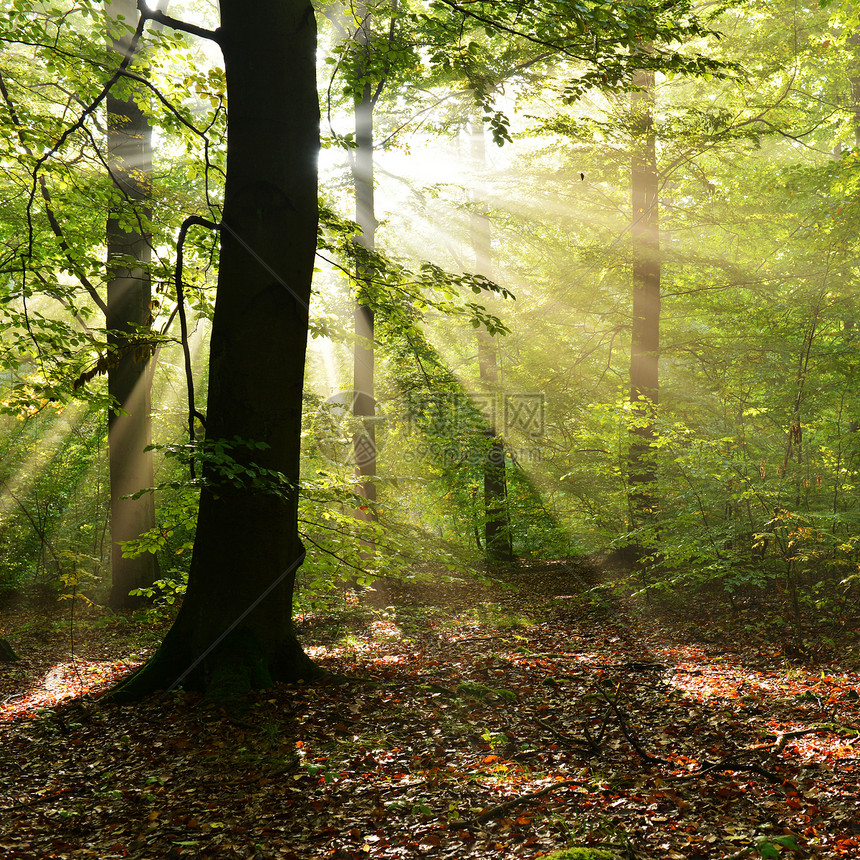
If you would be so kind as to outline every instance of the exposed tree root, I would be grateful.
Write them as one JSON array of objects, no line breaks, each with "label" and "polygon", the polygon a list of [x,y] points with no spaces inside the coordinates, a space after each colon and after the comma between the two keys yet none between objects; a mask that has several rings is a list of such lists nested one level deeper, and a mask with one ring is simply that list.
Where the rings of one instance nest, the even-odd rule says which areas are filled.
[{"label": "exposed tree root", "polygon": [[276,682],[315,681],[327,676],[304,652],[294,636],[286,636],[276,654],[268,655],[254,633],[247,629],[236,630],[209,652],[195,657],[185,637],[175,627],[170,630],[156,653],[136,672],[105,695],[105,701],[121,704],[136,701],[159,692],[166,693],[178,688],[203,691],[208,702],[231,703],[252,690],[270,688]]}]

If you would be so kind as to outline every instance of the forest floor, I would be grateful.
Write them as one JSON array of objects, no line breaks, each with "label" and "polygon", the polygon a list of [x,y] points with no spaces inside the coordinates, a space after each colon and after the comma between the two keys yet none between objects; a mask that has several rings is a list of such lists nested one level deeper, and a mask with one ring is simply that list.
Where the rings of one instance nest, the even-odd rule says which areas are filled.
[{"label": "forest floor", "polygon": [[707,858],[860,858],[860,638],[855,622],[833,631],[815,653],[789,660],[773,634],[776,624],[767,608],[751,605],[732,613],[703,598],[682,610],[614,599],[586,586],[592,572],[571,562],[522,567],[497,581],[439,576],[432,586],[406,585],[369,591],[324,614],[304,616],[298,627],[308,651],[338,682],[278,687],[249,696],[238,711],[213,710],[193,694],[175,693],[132,706],[103,705],[96,694],[146,657],[163,628],[93,615],[77,625],[74,661],[69,658],[69,624],[9,610],[0,616],[0,628],[22,660],[0,665],[0,852],[3,858],[414,858],[535,858],[567,846],[600,846],[623,860],[703,860]]}]

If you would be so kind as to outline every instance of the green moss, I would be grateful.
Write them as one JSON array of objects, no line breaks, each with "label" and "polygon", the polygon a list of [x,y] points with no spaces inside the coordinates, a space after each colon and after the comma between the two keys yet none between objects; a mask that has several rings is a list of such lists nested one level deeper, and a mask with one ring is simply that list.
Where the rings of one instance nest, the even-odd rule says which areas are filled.
[{"label": "green moss", "polygon": [[237,630],[230,634],[209,659],[210,678],[205,697],[209,702],[228,702],[236,699],[255,689],[264,689],[272,686],[273,682],[269,671],[267,658],[264,650],[254,634],[247,630]]},{"label": "green moss", "polygon": [[516,699],[516,694],[509,690],[502,688],[491,688],[477,683],[465,682],[457,686],[456,691],[460,696],[479,699],[491,697],[512,700]]},{"label": "green moss", "polygon": [[275,679],[286,682],[323,680],[328,675],[313,663],[304,653],[294,637],[288,638],[280,653],[272,660],[254,633],[247,629],[235,630],[204,660],[195,659],[189,648],[187,630],[173,626],[156,652],[136,673],[106,694],[105,701],[122,704],[139,700],[158,691],[173,689],[180,680],[183,689],[204,691],[206,700],[214,704],[235,704],[250,691],[272,687]]},{"label": "green moss", "polygon": [[543,856],[542,860],[618,860],[617,855],[604,849],[583,847],[574,847],[553,852]]}]

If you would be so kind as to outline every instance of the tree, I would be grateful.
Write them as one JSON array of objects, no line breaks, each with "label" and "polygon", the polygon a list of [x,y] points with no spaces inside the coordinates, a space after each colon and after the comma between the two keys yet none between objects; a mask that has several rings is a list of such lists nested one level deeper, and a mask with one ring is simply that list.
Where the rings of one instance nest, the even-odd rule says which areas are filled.
[{"label": "tree", "polygon": [[[356,221],[361,229],[361,235],[355,238],[366,250],[374,250],[375,243],[376,220],[374,198],[374,131],[373,110],[385,80],[379,83],[375,93],[370,74],[370,60],[372,35],[370,10],[362,3],[356,13],[360,23],[355,35],[357,58],[357,81],[361,88],[354,103],[355,141],[356,146],[353,157],[353,175]],[[359,286],[354,313],[354,379],[353,414],[363,422],[362,431],[354,435],[354,455],[360,494],[371,504],[376,501],[376,485],[374,481],[377,463],[376,436],[373,421],[375,414],[374,385],[374,312],[367,299],[371,288],[372,273],[358,265],[356,275]],[[372,509],[359,508],[358,517],[365,519],[373,519]]]},{"label": "tree", "polygon": [[632,150],[631,156],[632,248],[632,271],[633,289],[630,367],[630,401],[636,418],[629,458],[628,482],[632,524],[639,527],[652,518],[655,501],[653,494],[655,475],[650,449],[654,434],[652,421],[659,394],[660,284],[661,275],[659,225],[658,173],[657,168],[653,110],[654,92],[654,71],[640,71],[633,77],[636,88],[631,96]]},{"label": "tree", "polygon": [[[130,699],[179,684],[204,689],[213,697],[281,680],[312,677],[316,670],[297,642],[291,623],[294,578],[305,554],[297,529],[301,408],[311,280],[316,246],[318,213],[316,167],[319,113],[315,74],[316,21],[308,0],[260,0],[251,7],[239,0],[221,0],[221,26],[212,33],[159,16],[165,23],[216,39],[223,52],[229,104],[226,181],[218,285],[211,340],[209,390],[206,417],[206,444],[211,452],[229,451],[236,467],[231,480],[210,463],[205,471],[187,593],[179,615],[152,659],[113,695]],[[282,492],[252,480],[262,474],[282,477]]]},{"label": "tree", "polygon": [[[485,553],[492,561],[511,560],[513,556],[508,507],[504,442],[494,422],[489,422],[486,430],[487,444],[482,466],[483,477]],[[471,216],[471,240],[475,256],[475,272],[488,278],[492,278],[492,247],[489,215],[484,191],[479,188],[475,195],[474,206]],[[479,372],[480,381],[495,395],[498,388],[499,377],[497,347],[491,335],[484,329],[477,332]],[[476,169],[482,172],[486,170],[486,155],[483,124],[478,117],[473,116],[470,122],[470,132],[473,162]]]},{"label": "tree", "polygon": [[[152,316],[150,267],[151,237],[152,128],[140,104],[145,94],[123,79],[107,93],[108,167],[116,196],[107,224],[107,282],[106,327],[108,331],[108,390],[113,402],[108,414],[109,432],[111,553],[112,586],[109,603],[116,609],[139,603],[128,592],[151,585],[158,578],[159,570],[156,553],[142,552],[129,559],[123,556],[123,543],[137,539],[155,527],[155,506],[152,492],[131,499],[139,490],[154,486],[152,453],[145,450],[151,443],[151,349],[141,334],[149,329]],[[107,0],[105,7],[109,30],[109,49],[121,60],[129,55],[133,30],[130,26],[137,16],[135,0]]]}]

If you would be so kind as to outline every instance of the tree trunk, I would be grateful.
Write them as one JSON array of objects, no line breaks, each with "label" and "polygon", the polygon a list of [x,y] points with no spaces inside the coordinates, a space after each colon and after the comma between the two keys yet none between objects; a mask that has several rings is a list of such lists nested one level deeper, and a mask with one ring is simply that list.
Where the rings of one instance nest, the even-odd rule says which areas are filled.
[{"label": "tree trunk", "polygon": [[[112,586],[108,603],[114,608],[128,608],[141,602],[128,594],[130,590],[151,585],[159,576],[158,558],[153,553],[143,553],[134,558],[123,558],[121,542],[135,540],[155,526],[154,497],[150,492],[135,500],[126,497],[142,489],[154,486],[152,454],[143,450],[151,443],[151,349],[137,342],[139,331],[149,328],[151,317],[151,287],[149,270],[151,239],[149,227],[152,168],[151,128],[148,119],[133,98],[119,98],[111,92],[107,96],[108,165],[117,198],[107,223],[107,319],[109,359],[108,390],[116,405],[108,414]],[[109,44],[118,64],[129,50],[130,30],[138,16],[135,0],[107,0],[105,6],[109,30]]]},{"label": "tree trunk", "polygon": [[[355,311],[354,381],[353,414],[363,422],[363,429],[354,436],[354,454],[356,474],[360,482],[359,493],[372,504],[376,499],[376,459],[374,379],[374,312],[366,303],[366,295],[372,273],[364,271],[360,265],[357,271],[358,295]],[[368,79],[363,85],[361,99],[356,101],[354,109],[356,149],[354,153],[353,172],[356,208],[356,221],[363,232],[355,240],[369,250],[374,250],[376,226],[374,192],[373,96],[371,83]],[[356,35],[357,48],[365,58],[358,68],[367,66],[370,36],[370,12],[360,5],[355,15],[361,15],[362,23]],[[372,511],[360,508],[356,515],[362,519],[373,519]]]},{"label": "tree trunk", "polygon": [[299,646],[291,622],[294,578],[305,554],[297,530],[301,412],[310,291],[317,236],[317,168],[319,115],[315,75],[316,25],[309,0],[222,0],[219,39],[223,49],[229,106],[226,183],[218,287],[212,330],[206,431],[208,444],[218,440],[252,440],[269,446],[255,451],[240,444],[230,454],[242,464],[254,463],[283,474],[290,485],[286,494],[264,492],[206,469],[187,593],[179,614],[156,655],[113,696],[123,700],[177,685],[201,689],[216,699],[281,680],[311,678],[318,672]]},{"label": "tree trunk", "polygon": [[632,526],[640,526],[653,518],[657,501],[653,487],[656,477],[651,446],[654,438],[653,417],[659,396],[660,279],[661,275],[659,225],[658,179],[653,111],[654,103],[654,72],[639,71],[633,81],[638,88],[632,95],[633,146],[631,168],[633,283],[632,330],[630,369],[630,400],[638,426],[633,428],[629,460],[628,489]]},{"label": "tree trunk", "polygon": [[[498,428],[491,423],[486,429],[487,443],[486,455],[483,462],[483,479],[485,551],[489,561],[511,561],[513,552],[507,505],[506,465],[504,443],[498,433]],[[470,227],[471,240],[475,256],[476,273],[492,278],[492,255],[490,221],[484,191],[476,183]],[[499,375],[496,344],[492,336],[484,329],[477,332],[479,372],[481,384],[495,395],[498,390]],[[481,173],[486,169],[486,155],[483,123],[479,117],[473,117],[470,122],[472,157],[476,172]]]},{"label": "tree trunk", "polygon": [[849,74],[850,100],[851,111],[853,115],[854,145],[860,149],[860,34],[854,33],[846,40],[851,50],[851,62]]}]

